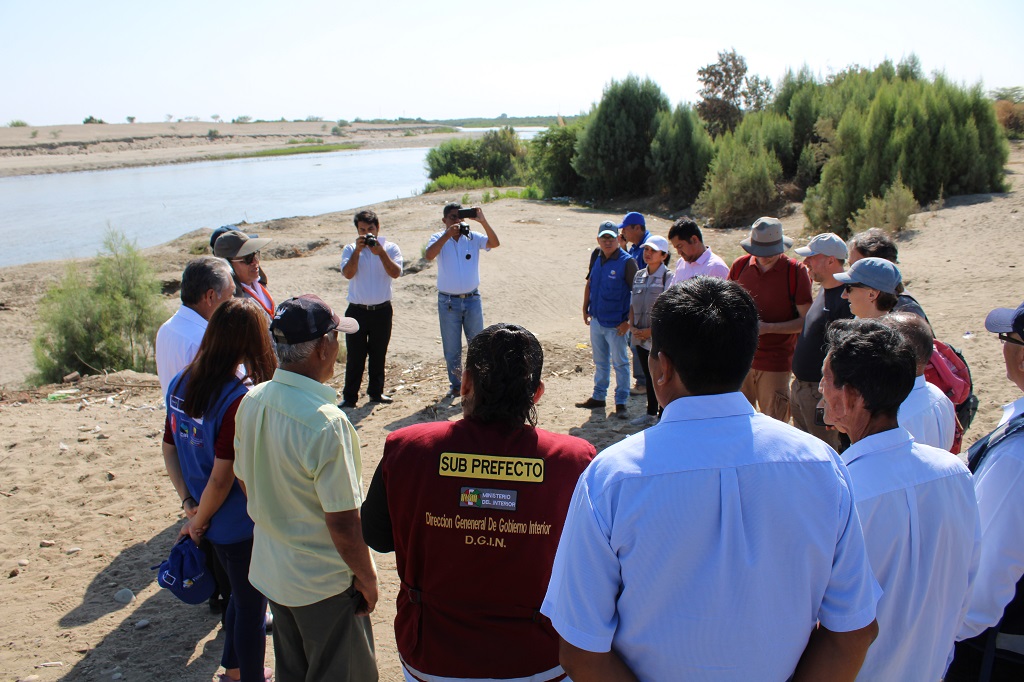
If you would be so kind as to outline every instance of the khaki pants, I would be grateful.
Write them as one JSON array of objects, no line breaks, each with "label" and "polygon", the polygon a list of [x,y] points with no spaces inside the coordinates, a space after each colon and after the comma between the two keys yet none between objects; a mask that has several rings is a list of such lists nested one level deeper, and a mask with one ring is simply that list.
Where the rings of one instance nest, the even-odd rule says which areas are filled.
[{"label": "khaki pants", "polygon": [[794,378],[790,386],[790,403],[793,425],[803,431],[819,438],[838,452],[840,450],[839,431],[814,424],[815,409],[822,397],[816,382],[805,382]]},{"label": "khaki pants", "polygon": [[758,409],[761,413],[784,422],[788,422],[790,414],[789,399],[789,388],[790,372],[772,372],[751,369],[742,384],[741,391],[754,407]]}]

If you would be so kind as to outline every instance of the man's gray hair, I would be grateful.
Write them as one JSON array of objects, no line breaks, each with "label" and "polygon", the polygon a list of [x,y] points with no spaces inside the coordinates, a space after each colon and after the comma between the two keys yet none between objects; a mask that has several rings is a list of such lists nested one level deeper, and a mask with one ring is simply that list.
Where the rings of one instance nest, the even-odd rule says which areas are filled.
[{"label": "man's gray hair", "polygon": [[201,256],[188,262],[183,272],[180,293],[181,302],[188,306],[196,305],[208,291],[212,289],[218,293],[233,285],[232,268],[225,259],[209,256]]},{"label": "man's gray hair", "polygon": [[283,366],[287,364],[299,363],[305,361],[311,354],[322,337],[297,344],[285,344],[274,341],[274,349],[278,359],[279,365]]}]

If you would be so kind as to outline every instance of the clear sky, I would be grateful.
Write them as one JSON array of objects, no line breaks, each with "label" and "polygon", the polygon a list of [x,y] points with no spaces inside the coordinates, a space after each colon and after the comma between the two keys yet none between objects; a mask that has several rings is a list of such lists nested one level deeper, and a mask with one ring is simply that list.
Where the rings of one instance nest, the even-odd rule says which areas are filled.
[{"label": "clear sky", "polygon": [[931,1],[865,0],[859,2],[732,0],[692,3],[677,0],[591,1],[557,0],[448,5],[417,0],[353,0],[135,1],[0,0],[0,126],[18,118],[34,125],[79,123],[89,114],[113,123],[134,115],[139,121],[163,121],[168,116],[281,118],[448,118],[572,114],[588,110],[609,81],[634,74],[655,80],[674,104],[697,100],[697,69],[716,60],[718,51],[733,48],[747,60],[749,71],[777,81],[787,69],[806,64],[821,76],[855,63],[868,67],[916,53],[927,75],[940,70],[954,81],[991,88],[1024,85],[1024,0]]}]

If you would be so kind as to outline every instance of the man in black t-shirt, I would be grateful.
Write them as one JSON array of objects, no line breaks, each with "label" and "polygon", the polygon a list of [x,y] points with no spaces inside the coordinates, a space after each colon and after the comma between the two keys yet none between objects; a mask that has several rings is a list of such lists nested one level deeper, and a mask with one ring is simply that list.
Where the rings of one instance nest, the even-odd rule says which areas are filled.
[{"label": "man in black t-shirt", "polygon": [[814,282],[820,283],[820,288],[805,318],[803,328],[798,338],[793,357],[792,370],[794,376],[790,388],[790,406],[794,426],[821,439],[838,451],[840,447],[839,432],[815,424],[815,410],[822,397],[818,387],[822,377],[822,364],[827,353],[825,334],[830,323],[838,319],[849,319],[853,317],[848,300],[841,297],[845,286],[834,278],[835,274],[843,272],[848,253],[847,245],[836,234],[826,233],[815,237],[804,247],[796,249],[794,253],[802,257]]}]

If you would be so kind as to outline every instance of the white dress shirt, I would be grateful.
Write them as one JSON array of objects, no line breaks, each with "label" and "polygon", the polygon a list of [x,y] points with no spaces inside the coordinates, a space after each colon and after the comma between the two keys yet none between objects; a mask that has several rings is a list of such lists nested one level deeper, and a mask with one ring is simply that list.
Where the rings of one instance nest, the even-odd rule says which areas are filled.
[{"label": "white dress shirt", "polygon": [[[387,274],[379,256],[364,248],[360,254],[357,271],[354,277],[348,280],[347,300],[351,303],[362,305],[377,305],[391,300],[393,295],[392,283],[394,278]],[[399,247],[379,236],[378,241],[392,261],[402,270],[404,263]],[[355,251],[355,242],[344,247],[341,262],[342,269],[346,266]]]},{"label": "white dress shirt", "polygon": [[739,392],[679,398],[666,407],[661,422],[606,449],[589,465],[577,483],[542,608],[562,638],[578,648],[594,652],[616,651],[641,680],[783,680],[791,676],[817,622],[838,633],[860,629],[872,623],[880,590],[871,573],[846,469],[835,452],[820,440],[755,411]]},{"label": "white dress shirt", "polygon": [[898,416],[898,425],[910,432],[916,442],[949,451],[954,443],[956,417],[954,406],[938,387],[926,381],[924,374],[915,378],[914,387],[899,409]]},{"label": "white dress shirt", "polygon": [[[487,234],[472,231],[469,238],[462,236],[457,240],[450,237],[442,247],[437,257],[437,288],[440,293],[459,295],[471,293],[479,287],[479,254],[481,250],[489,251]],[[432,235],[427,243],[428,248],[446,234],[442,231]]]},{"label": "white dress shirt", "polygon": [[728,279],[729,267],[724,260],[712,252],[711,248],[707,247],[703,254],[691,264],[681,257],[669,286],[699,276],[707,276]]},{"label": "white dress shirt", "polygon": [[[974,476],[975,491],[977,496],[982,534],[980,567],[968,612],[957,639],[966,639],[977,635],[996,624],[1002,617],[1004,609],[1014,596],[1016,584],[1024,574],[1024,541],[1021,536],[1024,525],[1024,433],[1017,433],[1000,442],[989,452]],[[1024,397],[1004,407],[1004,414],[1000,426],[1024,411]]]},{"label": "white dress shirt", "polygon": [[850,446],[842,455],[853,480],[855,498],[874,575],[884,591],[877,609],[879,636],[871,646],[857,679],[861,680],[940,680],[945,671],[954,642],[966,611],[979,560],[980,529],[972,479],[966,465],[948,451],[916,443],[905,428],[896,428],[866,437]]},{"label": "white dress shirt", "polygon": [[183,304],[159,329],[156,338],[155,355],[158,375],[162,392],[165,398],[171,380],[195,357],[208,324],[207,320],[194,310]]}]

